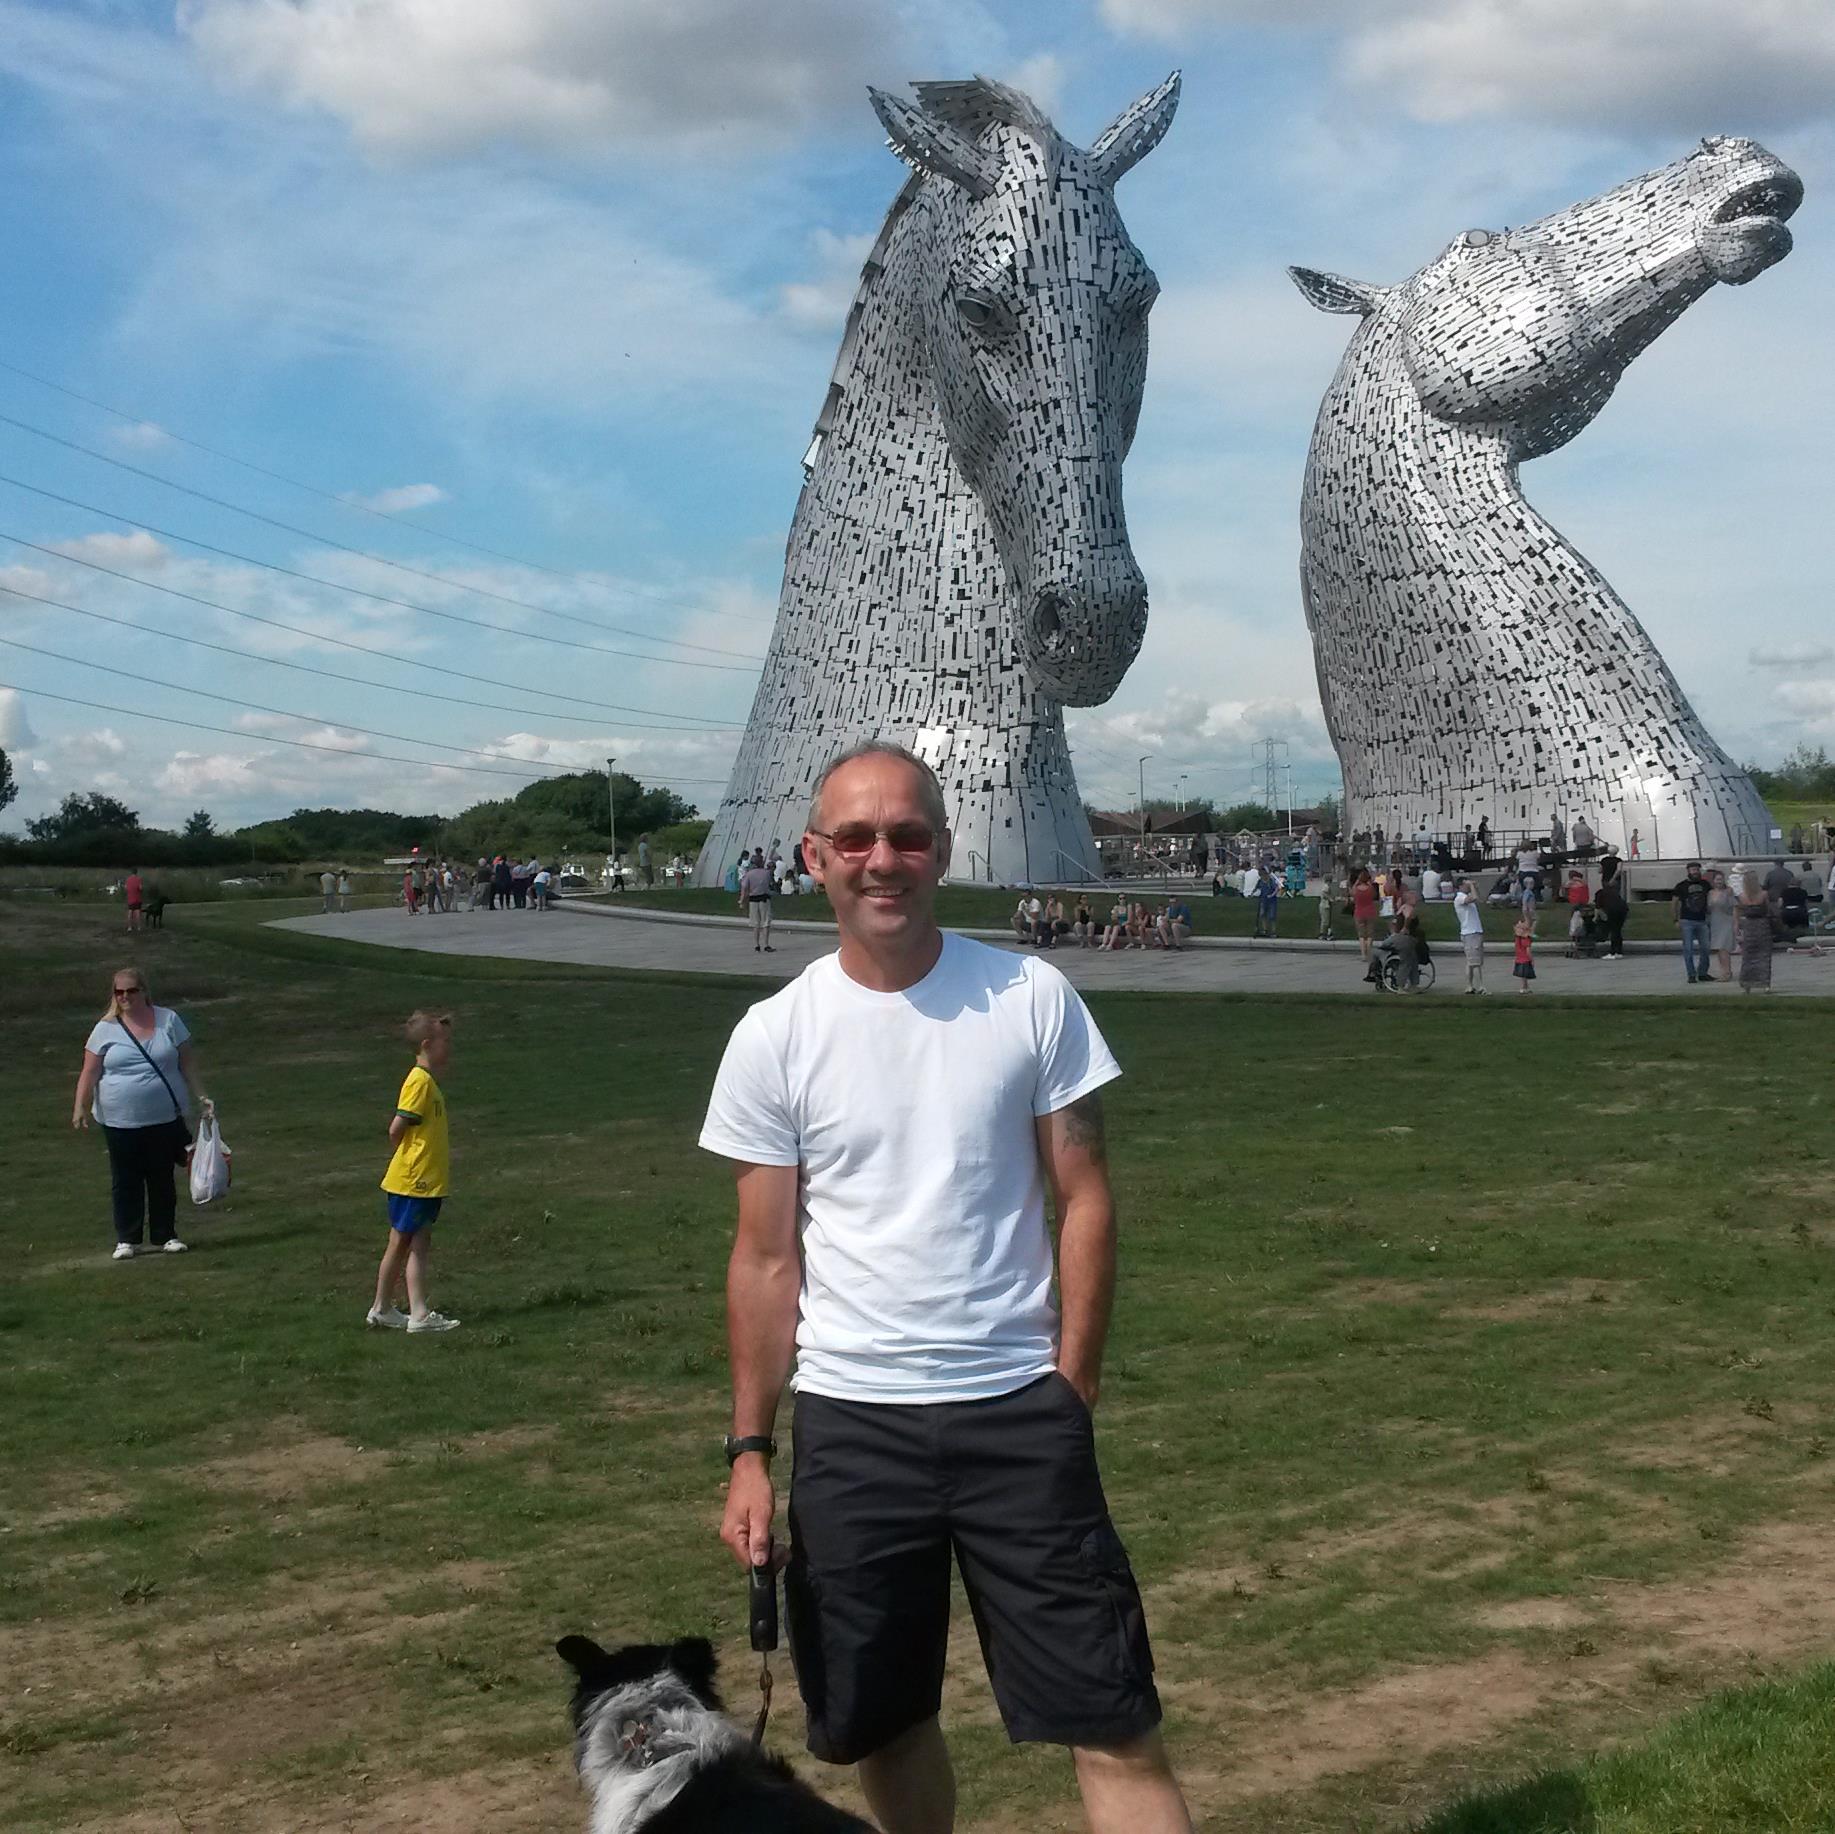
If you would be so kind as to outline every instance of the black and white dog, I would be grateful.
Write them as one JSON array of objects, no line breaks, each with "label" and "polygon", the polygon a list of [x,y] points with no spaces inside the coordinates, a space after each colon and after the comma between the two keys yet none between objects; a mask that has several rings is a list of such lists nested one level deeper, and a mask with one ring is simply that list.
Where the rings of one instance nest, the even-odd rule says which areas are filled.
[{"label": "black and white dog", "polygon": [[593,1804],[588,1834],[791,1834],[873,1834],[869,1824],[823,1801],[781,1761],[756,1748],[726,1717],[714,1685],[716,1659],[710,1643],[697,1637],[664,1645],[635,1645],[608,1652],[584,1636],[570,1635],[555,1646],[577,1675],[573,1709],[577,1769]]}]

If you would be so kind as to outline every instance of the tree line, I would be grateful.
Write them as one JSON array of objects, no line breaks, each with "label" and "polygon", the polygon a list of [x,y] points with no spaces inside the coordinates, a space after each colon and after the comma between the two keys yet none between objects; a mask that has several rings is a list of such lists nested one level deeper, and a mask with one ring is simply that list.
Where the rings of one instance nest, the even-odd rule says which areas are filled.
[{"label": "tree line", "polygon": [[[362,809],[296,809],[288,816],[220,832],[208,810],[198,809],[178,830],[147,826],[128,804],[101,791],[72,792],[49,814],[26,822],[24,837],[0,834],[0,859],[22,863],[102,866],[208,866],[250,862],[339,861],[355,865],[419,849],[425,854],[467,859],[503,853],[520,857],[609,852],[615,820],[618,845],[627,850],[645,833],[660,854],[697,849],[709,825],[688,802],[667,788],[647,786],[626,772],[608,773],[590,770],[532,782],[512,797],[482,801],[451,817]],[[16,799],[18,788],[9,758],[0,750],[0,812]]]}]

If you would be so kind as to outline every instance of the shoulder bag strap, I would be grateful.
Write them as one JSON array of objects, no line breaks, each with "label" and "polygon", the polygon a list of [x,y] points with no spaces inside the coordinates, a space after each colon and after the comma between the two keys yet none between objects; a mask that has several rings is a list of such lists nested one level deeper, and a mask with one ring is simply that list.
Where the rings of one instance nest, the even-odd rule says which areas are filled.
[{"label": "shoulder bag strap", "polygon": [[185,1111],[164,1074],[143,1045],[122,1020],[117,1019],[117,1023],[147,1063],[159,1078],[175,1108],[175,1118],[182,1122],[185,1118]]}]

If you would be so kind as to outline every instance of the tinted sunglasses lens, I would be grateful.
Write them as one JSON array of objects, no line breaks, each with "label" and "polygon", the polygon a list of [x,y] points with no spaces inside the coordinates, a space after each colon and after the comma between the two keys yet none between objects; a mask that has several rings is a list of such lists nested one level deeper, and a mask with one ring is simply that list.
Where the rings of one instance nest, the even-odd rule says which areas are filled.
[{"label": "tinted sunglasses lens", "polygon": [[[927,826],[917,823],[900,823],[885,831],[888,844],[898,853],[916,855],[928,853],[935,843],[935,832]],[[861,857],[871,852],[878,838],[878,831],[861,824],[841,827],[829,835],[830,843],[836,852],[845,857]]]}]

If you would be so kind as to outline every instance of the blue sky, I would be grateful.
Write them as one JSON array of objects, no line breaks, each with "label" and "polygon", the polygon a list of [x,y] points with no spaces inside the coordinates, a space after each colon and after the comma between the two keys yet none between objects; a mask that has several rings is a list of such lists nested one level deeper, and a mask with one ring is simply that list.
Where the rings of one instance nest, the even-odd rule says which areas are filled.
[{"label": "blue sky", "polygon": [[[1145,751],[1149,793],[1248,794],[1255,737],[1284,734],[1301,800],[1334,782],[1296,590],[1297,493],[1311,422],[1350,325],[1309,310],[1282,273],[1289,261],[1399,280],[1465,227],[1523,221],[1679,156],[1709,131],[1755,134],[1805,177],[1795,253],[1746,290],[1717,289],[1633,368],[1602,419],[1568,450],[1525,470],[1528,494],[1614,581],[1730,750],[1768,761],[1802,738],[1835,744],[1830,334],[1835,7],[1797,0],[1061,0],[1056,4],[713,0],[186,0],[0,1],[0,360],[120,410],[116,415],[1,372],[0,583],[119,622],[0,595],[0,697],[0,737],[23,784],[14,825],[73,789],[108,788],[160,823],[206,806],[224,826],[310,803],[452,810],[550,768],[605,758],[715,804],[769,629],[799,466],[863,252],[901,178],[865,100],[865,84],[982,71],[1027,87],[1081,143],[1176,65],[1185,96],[1166,142],[1122,183],[1122,214],[1163,285],[1126,501],[1154,612],[1141,659],[1108,707],[1068,716],[1085,795],[1125,802]],[[293,527],[283,530],[110,465],[110,458]],[[319,497],[197,449],[203,445],[312,485]],[[257,662],[177,643],[179,634],[271,659]],[[261,713],[154,683],[260,703]],[[132,712],[231,729],[192,732]]]}]

